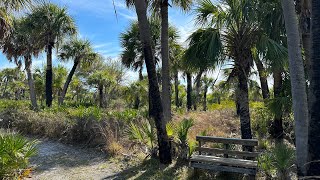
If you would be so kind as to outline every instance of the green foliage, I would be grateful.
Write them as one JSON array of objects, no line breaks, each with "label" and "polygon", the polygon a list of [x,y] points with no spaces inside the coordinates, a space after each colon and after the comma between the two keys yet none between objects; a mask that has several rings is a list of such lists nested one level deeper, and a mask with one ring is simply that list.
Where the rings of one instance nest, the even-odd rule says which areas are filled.
[{"label": "green foliage", "polygon": [[224,101],[220,101],[222,102],[219,104],[212,104],[208,105],[208,109],[211,110],[215,110],[228,109],[235,108],[235,104],[234,101],[228,100]]},{"label": "green foliage", "polygon": [[147,120],[142,120],[144,121],[136,122],[131,121],[129,127],[128,131],[128,135],[130,139],[138,142],[138,143],[146,145],[148,147],[151,153],[154,149],[156,142],[156,135],[155,130],[152,124]]},{"label": "green foliage", "polygon": [[194,125],[194,120],[190,118],[188,119],[184,118],[186,119],[184,119],[178,124],[176,128],[177,128],[177,136],[180,142],[182,143],[187,142],[187,137],[189,129]]},{"label": "green foliage", "polygon": [[269,151],[265,153],[259,157],[259,167],[269,176],[275,172],[277,172],[277,175],[279,179],[287,179],[287,177],[289,173],[289,169],[293,166],[295,158],[295,153],[294,149],[283,143],[279,143]]},{"label": "green foliage", "polygon": [[189,148],[189,152],[188,156],[191,157],[191,156],[195,150],[198,145],[197,141],[191,140],[188,141]]},{"label": "green foliage", "polygon": [[25,170],[29,165],[29,158],[33,156],[37,153],[37,149],[36,146],[37,142],[35,141],[29,141],[25,138],[20,135],[12,133],[0,133],[0,178],[17,178],[23,170]]},{"label": "green foliage", "polygon": [[252,122],[251,121],[253,132],[256,133],[259,138],[262,138],[267,137],[270,125],[273,119],[273,115],[269,110],[268,108],[264,107],[260,108],[260,107],[256,108],[252,108],[251,112]]}]

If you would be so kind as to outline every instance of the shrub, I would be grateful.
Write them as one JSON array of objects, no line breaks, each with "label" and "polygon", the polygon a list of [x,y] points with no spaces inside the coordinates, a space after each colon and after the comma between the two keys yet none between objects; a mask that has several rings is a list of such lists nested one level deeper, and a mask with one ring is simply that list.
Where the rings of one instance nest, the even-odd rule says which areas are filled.
[{"label": "shrub", "polygon": [[268,134],[269,128],[271,124],[273,117],[272,113],[265,107],[259,108],[261,107],[257,108],[256,108],[251,111],[252,123],[252,127],[253,131],[258,137],[263,138],[267,136]]},{"label": "shrub", "polygon": [[186,143],[187,139],[188,132],[190,128],[194,125],[194,120],[190,118],[188,119],[184,118],[186,119],[184,119],[178,124],[177,129],[177,136],[180,142],[182,143]]},{"label": "shrub", "polygon": [[138,143],[146,146],[148,151],[147,153],[153,156],[156,156],[156,133],[154,128],[150,121],[146,120],[143,120],[139,122],[135,122],[131,121],[129,127],[128,131],[129,139],[138,142]]},{"label": "shrub", "polygon": [[35,155],[37,151],[36,146],[36,141],[29,141],[20,135],[11,133],[0,133],[0,179],[11,178],[16,178],[23,175],[26,175],[25,171],[29,172],[28,168],[29,162],[29,158]]},{"label": "shrub", "polygon": [[271,176],[272,173],[277,172],[277,178],[283,180],[288,179],[289,169],[293,166],[295,157],[295,153],[294,149],[290,147],[285,144],[281,143],[282,144],[278,144],[269,151],[265,153],[259,157],[259,167],[265,172],[267,176]]}]

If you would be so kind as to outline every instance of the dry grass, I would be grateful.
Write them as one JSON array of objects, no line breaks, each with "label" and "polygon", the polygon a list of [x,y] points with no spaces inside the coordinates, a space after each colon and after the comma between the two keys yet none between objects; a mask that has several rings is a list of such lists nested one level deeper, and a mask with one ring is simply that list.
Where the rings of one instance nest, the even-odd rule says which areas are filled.
[{"label": "dry grass", "polygon": [[224,109],[222,110],[207,111],[207,112],[202,111],[188,112],[182,115],[179,115],[175,114],[173,118],[173,121],[177,121],[178,122],[184,119],[185,118],[190,118],[194,119],[194,125],[190,130],[188,136],[189,139],[194,140],[196,136],[201,134],[201,133],[205,131],[206,135],[212,136],[223,137],[239,137],[240,135],[240,123],[239,119],[235,114],[234,110],[230,109]]}]

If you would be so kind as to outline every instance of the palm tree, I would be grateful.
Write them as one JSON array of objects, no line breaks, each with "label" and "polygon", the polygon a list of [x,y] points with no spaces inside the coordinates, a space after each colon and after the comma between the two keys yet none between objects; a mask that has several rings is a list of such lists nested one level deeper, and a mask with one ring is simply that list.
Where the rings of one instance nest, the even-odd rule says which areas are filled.
[{"label": "palm tree", "polygon": [[[319,107],[320,98],[319,100],[320,83],[319,79],[320,69],[319,62],[320,64],[320,55],[318,51],[320,47],[319,34],[320,25],[319,21],[320,13],[320,2],[316,0],[312,0],[312,12],[311,38],[312,44],[310,64],[311,64],[310,75],[311,73],[310,80],[310,112],[309,135],[308,139],[309,151],[309,162],[310,162],[307,175],[310,176],[320,176],[320,162],[319,164],[320,156],[320,150],[319,143],[320,139],[318,135],[319,135],[319,128],[320,130],[319,121],[320,118],[319,115],[320,110]],[[305,140],[304,138],[300,140]]]},{"label": "palm tree", "polygon": [[166,124],[164,120],[163,111],[160,93],[158,83],[156,71],[154,53],[153,53],[150,27],[147,16],[147,5],[145,1],[138,0],[134,0],[134,4],[138,18],[139,26],[140,37],[142,44],[148,75],[149,85],[149,89],[152,107],[153,114],[157,130],[157,135],[158,141],[160,162],[166,164],[171,163],[172,159],[170,149],[169,141],[166,130]]},{"label": "palm tree", "polygon": [[70,72],[69,73],[58,101],[60,105],[63,104],[64,99],[66,95],[68,87],[77,68],[80,64],[85,65],[89,65],[97,58],[97,54],[93,52],[93,50],[89,41],[87,40],[76,39],[72,39],[72,40],[63,45],[60,50],[59,58],[64,61],[67,61],[71,59],[73,60],[73,66]]},{"label": "palm tree", "polygon": [[65,38],[76,34],[76,29],[75,24],[72,18],[68,14],[66,8],[61,8],[56,5],[52,4],[44,4],[33,9],[31,14],[29,14],[28,19],[29,17],[34,27],[34,33],[36,33],[38,38],[37,38],[40,43],[45,47],[47,55],[46,82],[46,104],[49,108],[52,104],[52,52],[53,48],[58,46]]},{"label": "palm tree", "polygon": [[[166,122],[170,121],[171,119],[171,92],[170,87],[171,89],[170,76],[170,68],[169,47],[169,31],[168,14],[169,0],[161,0],[159,1],[161,20],[161,46],[162,68],[162,96],[164,111],[164,117]],[[192,0],[171,0],[171,4],[182,9],[183,11],[189,10],[192,4]]]},{"label": "palm tree", "polygon": [[10,30],[12,27],[14,18],[12,16],[13,13],[21,10],[27,7],[29,7],[35,2],[37,2],[37,0],[18,0],[20,1],[14,0],[6,0],[0,2],[0,43],[3,43],[4,38],[8,35],[10,34]]},{"label": "palm tree", "polygon": [[91,85],[96,85],[94,86],[98,89],[99,97],[99,106],[102,108],[106,107],[105,106],[105,101],[104,88],[105,86],[109,86],[116,83],[114,77],[108,70],[108,69],[104,70],[97,71],[91,75],[90,75],[88,79],[88,83]]},{"label": "palm tree", "polygon": [[293,105],[295,124],[296,144],[297,164],[298,170],[298,174],[306,174],[306,167],[308,147],[308,140],[307,142],[308,134],[308,106],[307,99],[305,78],[304,69],[300,44],[299,30],[297,16],[295,10],[294,2],[289,0],[282,0],[281,2],[284,16],[287,35],[288,36],[287,40],[289,56],[289,66],[290,72],[292,93],[293,101]]},{"label": "palm tree", "polygon": [[20,19],[16,19],[13,21],[13,25],[14,31],[6,38],[5,39],[3,46],[3,53],[6,54],[7,58],[12,61],[13,60],[19,67],[19,59],[21,56],[24,60],[25,68],[27,74],[30,96],[31,104],[33,109],[37,109],[38,108],[35,91],[34,82],[31,71],[32,63],[32,56],[38,56],[42,49],[38,45],[35,41],[35,38],[29,29],[31,28],[27,18],[22,18]]}]

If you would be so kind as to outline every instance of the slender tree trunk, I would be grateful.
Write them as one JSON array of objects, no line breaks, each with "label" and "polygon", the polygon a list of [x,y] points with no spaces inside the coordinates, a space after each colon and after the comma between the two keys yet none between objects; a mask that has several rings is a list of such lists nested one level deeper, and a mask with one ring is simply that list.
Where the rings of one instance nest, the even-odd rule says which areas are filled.
[{"label": "slender tree trunk", "polygon": [[202,75],[204,71],[202,70],[200,70],[196,77],[195,82],[196,83],[195,88],[195,101],[193,102],[194,108],[194,110],[197,110],[197,106],[200,100],[200,95],[201,79]]},{"label": "slender tree trunk", "polygon": [[192,78],[191,73],[187,72],[186,74],[187,78],[187,109],[189,112],[192,108]]},{"label": "slender tree trunk", "polygon": [[52,87],[53,80],[52,63],[52,48],[54,48],[50,45],[48,45],[47,48],[47,60],[46,77],[46,105],[49,107],[51,107],[53,98],[52,95],[53,92]]},{"label": "slender tree trunk", "polygon": [[98,89],[99,91],[99,106],[102,108],[104,108],[104,98],[103,85],[99,85]]},{"label": "slender tree trunk", "polygon": [[168,19],[168,0],[162,0],[160,4],[161,4],[161,47],[162,67],[162,101],[165,121],[168,122],[171,120],[171,94],[170,89],[171,85],[170,80],[170,72],[169,51],[169,40],[168,42],[169,35],[168,30],[169,26]]},{"label": "slender tree trunk", "polygon": [[305,166],[307,161],[308,149],[308,107],[306,90],[305,75],[300,44],[300,40],[298,23],[297,14],[296,16],[294,1],[288,0],[282,0],[281,2],[284,16],[287,35],[288,36],[287,40],[289,56],[289,64],[291,83],[291,88],[293,101],[293,105],[295,124],[296,146],[296,152],[297,162],[298,174],[305,174],[306,170]]},{"label": "slender tree trunk", "polygon": [[38,107],[37,103],[35,90],[33,77],[32,76],[31,69],[32,65],[31,56],[26,56],[24,57],[25,63],[25,68],[27,75],[28,82],[30,95],[31,104],[33,109],[38,109]]},{"label": "slender tree trunk", "polygon": [[319,36],[320,28],[320,0],[312,0],[312,16],[311,35],[312,43],[310,64],[311,69],[310,78],[310,116],[309,135],[308,139],[309,151],[309,161],[311,162],[308,169],[308,176],[320,176],[320,139],[319,135],[320,129],[320,74],[320,55],[319,51],[320,47],[320,34]]},{"label": "slender tree trunk", "polygon": [[[272,123],[271,127],[269,131],[272,137],[273,138],[280,141],[282,140],[284,135],[283,128],[282,117],[283,113],[282,112],[282,108],[278,111],[279,113],[280,114],[275,114],[274,119]],[[282,81],[283,83],[282,77],[282,73],[280,70],[276,70],[273,72],[274,86],[274,98],[279,98],[281,97],[282,87]]]},{"label": "slender tree trunk", "polygon": [[169,141],[166,130],[166,124],[164,118],[161,98],[158,84],[155,64],[155,60],[152,48],[151,38],[151,34],[149,22],[147,16],[147,6],[145,1],[138,0],[134,0],[136,11],[138,18],[140,36],[143,46],[145,61],[147,69],[149,82],[149,88],[152,106],[152,113],[154,117],[155,123],[157,130],[157,134],[159,150],[159,154],[160,162],[164,164],[168,164],[172,162],[171,151]]},{"label": "slender tree trunk", "polygon": [[262,62],[257,58],[254,58],[255,60],[256,65],[258,70],[261,86],[262,91],[263,99],[268,99],[270,97],[268,84],[267,79],[267,73],[264,67]]},{"label": "slender tree trunk", "polygon": [[176,71],[174,75],[174,79],[175,93],[175,101],[176,107],[180,107],[179,96],[179,85],[178,72]]},{"label": "slender tree trunk", "polygon": [[207,95],[208,85],[206,82],[204,87],[203,102],[203,111],[206,111],[207,109]]},{"label": "slender tree trunk", "polygon": [[70,72],[69,73],[63,88],[61,95],[59,97],[59,105],[62,105],[64,101],[68,88],[72,80],[74,74],[79,63],[79,62],[80,61],[76,60],[75,59],[74,64]]}]

